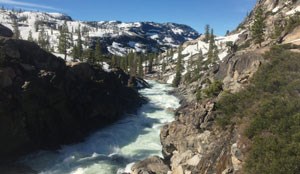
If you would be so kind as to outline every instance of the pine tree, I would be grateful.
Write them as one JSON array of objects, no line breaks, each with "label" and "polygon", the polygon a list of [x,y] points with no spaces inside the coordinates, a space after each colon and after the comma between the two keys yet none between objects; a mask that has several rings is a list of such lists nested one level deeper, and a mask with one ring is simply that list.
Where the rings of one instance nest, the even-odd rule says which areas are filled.
[{"label": "pine tree", "polygon": [[32,35],[32,31],[30,29],[29,33],[27,41],[28,39],[28,41],[33,42],[34,40]]},{"label": "pine tree", "polygon": [[13,31],[14,33],[13,38],[16,39],[20,39],[20,31],[18,25],[17,19],[14,18],[13,21],[13,25],[12,23],[13,27]]},{"label": "pine tree", "polygon": [[69,38],[69,34],[68,27],[66,22],[66,20],[60,29],[60,33],[59,40],[58,49],[61,54],[64,54],[64,58],[66,61],[67,54],[67,50],[70,46]]},{"label": "pine tree", "polygon": [[[68,34],[70,34],[70,47],[73,47],[74,46],[74,42],[73,33],[72,32]],[[53,36],[53,33],[52,34]]]},{"label": "pine tree", "polygon": [[143,77],[144,76],[143,71],[144,73],[143,66],[143,56],[140,56],[138,59],[138,75],[139,77]]},{"label": "pine tree", "polygon": [[90,48],[89,48],[84,52],[86,53],[87,61],[91,64],[95,64],[95,57],[94,50]]},{"label": "pine tree", "polygon": [[111,67],[117,67],[117,60],[115,59],[117,59],[115,55],[113,55],[111,59]]},{"label": "pine tree", "polygon": [[79,58],[78,47],[79,46],[75,45],[73,47],[72,53],[73,61],[77,60],[75,59],[78,58]]},{"label": "pine tree", "polygon": [[[95,57],[96,61],[101,63],[101,65],[103,65],[103,61],[102,54],[101,45],[99,40],[97,40],[95,48]],[[112,66],[114,66],[113,63]]]},{"label": "pine tree", "polygon": [[82,44],[83,44],[81,36],[81,33],[80,24],[77,30],[77,34],[78,38],[77,41],[77,47],[78,57],[82,62],[82,57],[83,49]]},{"label": "pine tree", "polygon": [[176,66],[176,74],[174,79],[172,83],[173,87],[178,87],[180,83],[181,79],[181,73],[183,69],[182,62],[182,53],[181,55],[182,49],[180,45],[179,50]]},{"label": "pine tree", "polygon": [[210,36],[211,34],[209,30],[210,30],[210,26],[207,24],[205,27],[205,36],[204,40],[207,44],[210,39]]},{"label": "pine tree", "polygon": [[226,32],[226,36],[227,36],[231,33],[230,32],[228,29]]},{"label": "pine tree", "polygon": [[138,60],[139,58],[137,54],[135,53],[134,52],[133,56],[131,68],[132,70],[131,71],[131,75],[135,77],[136,75],[137,77],[138,64]]},{"label": "pine tree", "polygon": [[148,66],[148,73],[152,73],[153,69],[153,54],[148,54],[148,63],[149,61]]},{"label": "pine tree", "polygon": [[35,32],[38,32],[39,28],[39,22],[37,21],[36,20],[34,24]]},{"label": "pine tree", "polygon": [[132,50],[128,55],[128,63],[130,71],[129,74],[132,76],[136,76],[137,69],[137,65],[136,58],[137,57],[136,54],[132,53],[134,52]]},{"label": "pine tree", "polygon": [[208,59],[212,64],[213,62],[215,44],[214,35],[214,31],[212,28],[211,31],[209,42],[208,58]]},{"label": "pine tree", "polygon": [[123,65],[123,69],[127,74],[128,72],[128,54],[125,58],[124,56]]},{"label": "pine tree", "polygon": [[120,67],[123,71],[124,70],[125,73],[126,71],[126,66],[127,68],[126,61],[126,57],[120,57]]},{"label": "pine tree", "polygon": [[44,28],[41,28],[41,31],[39,32],[38,39],[38,45],[43,49],[47,51],[49,51],[50,46],[49,37],[45,32]]},{"label": "pine tree", "polygon": [[200,71],[202,66],[202,62],[204,58],[203,55],[202,50],[200,50],[199,53],[198,59],[196,65],[198,66],[196,68],[199,73]]},{"label": "pine tree", "polygon": [[265,26],[263,14],[263,10],[261,8],[257,9],[257,10],[255,14],[255,17],[254,22],[251,28],[252,37],[254,38],[256,44],[260,44],[258,45],[261,46],[261,44],[264,40],[264,30]]},{"label": "pine tree", "polygon": [[166,61],[167,60],[163,59],[162,64],[162,72],[163,74],[166,70]]},{"label": "pine tree", "polygon": [[213,52],[213,56],[212,63],[214,63],[219,60],[219,56],[217,55],[219,55],[219,51],[217,46],[215,44]]}]

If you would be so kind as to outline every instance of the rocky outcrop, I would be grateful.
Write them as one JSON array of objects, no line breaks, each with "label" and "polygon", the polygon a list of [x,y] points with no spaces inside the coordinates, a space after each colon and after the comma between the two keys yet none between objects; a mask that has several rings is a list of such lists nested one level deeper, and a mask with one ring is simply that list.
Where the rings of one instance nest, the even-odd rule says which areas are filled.
[{"label": "rocky outcrop", "polygon": [[[0,47],[1,51],[0,58],[0,137],[1,141],[0,150],[0,160],[4,160],[11,159],[28,152],[39,149],[47,149],[58,148],[60,144],[65,144],[78,141],[92,131],[105,126],[121,118],[127,112],[132,112],[146,100],[133,88],[128,86],[129,76],[119,69],[108,72],[97,66],[92,66],[86,63],[78,63],[67,66],[63,60],[41,49],[34,43],[25,41],[2,38],[0,41]],[[132,79],[134,84],[139,83],[134,79]]]},{"label": "rocky outcrop", "polygon": [[9,29],[1,24],[0,25],[0,37],[12,37],[13,36],[13,32]]},{"label": "rocky outcrop", "polygon": [[223,83],[223,90],[233,92],[238,92],[249,83],[251,78],[254,74],[265,61],[262,56],[265,49],[253,51],[240,51],[233,54],[229,54],[220,64],[216,64],[203,73],[201,77],[196,81],[188,85],[181,84],[177,91],[185,98],[182,107],[177,110],[175,120],[162,128],[160,137],[163,148],[162,152],[164,157],[164,163],[169,164],[170,169],[169,173],[176,174],[214,174],[212,173],[222,174],[241,173],[244,158],[243,151],[246,146],[240,136],[238,128],[232,127],[225,130],[221,129],[216,123],[216,119],[219,115],[216,111],[216,103],[219,97],[205,98],[200,101],[196,101],[195,95],[197,91],[207,89],[211,82],[218,80]]},{"label": "rocky outcrop", "polygon": [[253,9],[245,19],[234,32],[245,31],[243,40],[240,40],[238,45],[243,45],[243,47],[248,47],[251,49],[259,47],[253,42],[253,38],[250,29],[255,19],[255,14],[258,9],[263,9],[263,14],[265,26],[264,31],[264,41],[261,45],[266,46],[278,43],[286,43],[297,42],[297,38],[293,40],[289,40],[295,35],[291,33],[295,27],[299,25],[298,20],[299,22],[299,13],[298,15],[300,3],[299,1],[291,0],[279,1],[281,0],[259,0]]},{"label": "rocky outcrop", "polygon": [[218,65],[217,69],[217,73],[215,74],[215,78],[222,81],[223,83],[223,89],[232,92],[237,92],[242,89],[243,85],[249,81],[249,80],[254,74],[258,69],[264,60],[260,53],[257,53],[257,51],[253,51],[247,52],[241,51],[243,52],[236,52],[238,53],[228,55],[221,64]]},{"label": "rocky outcrop", "polygon": [[152,157],[151,157],[145,160],[135,164],[132,168],[133,174],[157,174],[155,173],[161,174],[166,173],[170,170],[168,166],[166,165],[162,159],[156,156]]}]

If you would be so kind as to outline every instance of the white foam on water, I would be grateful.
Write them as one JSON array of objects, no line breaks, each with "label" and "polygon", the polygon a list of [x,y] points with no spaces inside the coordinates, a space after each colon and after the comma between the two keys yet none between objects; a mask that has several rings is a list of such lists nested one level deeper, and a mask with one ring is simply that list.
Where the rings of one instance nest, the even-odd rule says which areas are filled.
[{"label": "white foam on water", "polygon": [[153,155],[162,156],[161,152],[162,148],[160,142],[160,128],[165,124],[174,120],[174,113],[170,112],[169,109],[175,109],[179,107],[179,100],[175,97],[167,93],[172,90],[172,87],[164,84],[160,84],[153,81],[149,81],[153,88],[140,90],[140,93],[149,99],[149,103],[142,106],[139,110],[136,115],[130,115],[110,126],[100,130],[94,133],[81,143],[65,146],[61,150],[46,152],[39,152],[28,156],[24,158],[23,162],[41,174],[114,174],[118,173],[129,172],[134,162],[141,160]]}]

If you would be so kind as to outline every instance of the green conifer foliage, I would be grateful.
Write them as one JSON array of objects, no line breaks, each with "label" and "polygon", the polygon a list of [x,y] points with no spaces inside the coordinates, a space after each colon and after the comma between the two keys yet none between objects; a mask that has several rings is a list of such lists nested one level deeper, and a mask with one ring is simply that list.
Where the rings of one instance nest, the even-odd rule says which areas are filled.
[{"label": "green conifer foliage", "polygon": [[264,30],[265,26],[263,14],[263,10],[260,8],[256,11],[255,16],[254,22],[251,28],[251,33],[253,38],[255,42],[255,44],[259,44],[260,47],[261,45],[261,44],[264,40]]}]

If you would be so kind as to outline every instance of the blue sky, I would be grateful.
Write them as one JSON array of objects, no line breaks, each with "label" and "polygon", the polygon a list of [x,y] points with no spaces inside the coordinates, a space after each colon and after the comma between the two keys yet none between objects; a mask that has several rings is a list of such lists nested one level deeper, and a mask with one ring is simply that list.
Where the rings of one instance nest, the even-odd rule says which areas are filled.
[{"label": "blue sky", "polygon": [[74,19],[91,21],[98,20],[118,20],[127,22],[138,21],[170,22],[185,24],[189,25],[201,33],[203,32],[205,24],[210,24],[214,29],[216,34],[223,35],[228,30],[234,29],[244,18],[248,11],[249,13],[255,4],[256,0],[21,0],[0,0],[0,4],[10,8],[12,7],[16,8],[33,9],[43,11],[56,11],[65,13],[69,15]]}]

